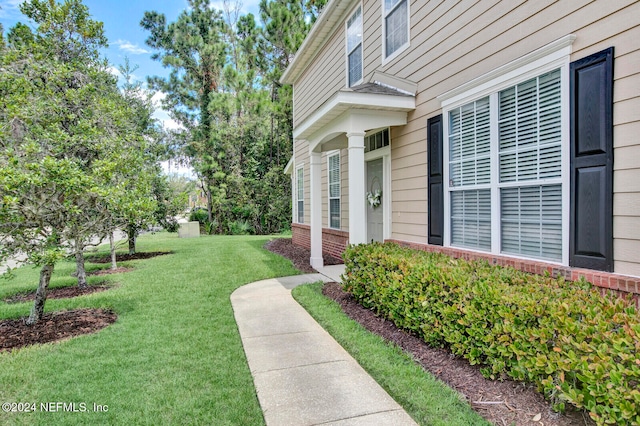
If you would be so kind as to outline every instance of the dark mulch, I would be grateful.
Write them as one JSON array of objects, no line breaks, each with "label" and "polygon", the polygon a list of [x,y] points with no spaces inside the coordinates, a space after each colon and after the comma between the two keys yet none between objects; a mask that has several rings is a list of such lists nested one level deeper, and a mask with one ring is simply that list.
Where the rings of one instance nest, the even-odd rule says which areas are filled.
[{"label": "dark mulch", "polygon": [[[116,254],[116,262],[133,260],[148,259],[154,257],[163,255],[172,254],[171,250],[167,252],[140,252],[133,254]],[[92,263],[111,263],[111,258],[109,254],[105,256],[93,257],[87,255],[86,260]]]},{"label": "dark mulch", "polygon": [[56,312],[45,314],[41,320],[34,325],[28,326],[24,323],[25,319],[7,320],[0,321],[0,352],[13,350],[34,344],[52,342],[80,335],[92,333],[108,326],[116,321],[117,315],[112,311],[101,309],[78,309],[71,311]]},{"label": "dark mulch", "polygon": [[328,283],[323,288],[323,294],[337,302],[346,314],[369,330],[396,344],[409,354],[428,371],[451,387],[465,396],[475,410],[486,419],[497,425],[543,425],[547,426],[590,425],[594,424],[586,413],[571,411],[561,414],[553,412],[550,405],[534,387],[522,383],[509,380],[500,381],[487,379],[482,376],[479,366],[472,366],[466,360],[454,356],[448,350],[429,347],[424,341],[398,328],[391,322],[375,315],[373,311],[363,307],[355,301],[351,295],[343,291],[339,283]]},{"label": "dark mulch", "polygon": [[[112,287],[102,284],[91,285],[84,287],[73,286],[67,287],[48,289],[47,292],[47,299],[53,299],[70,298],[107,290]],[[19,303],[31,301],[35,300],[35,290],[34,292],[18,294],[5,299],[5,303]]]},{"label": "dark mulch", "polygon": [[[309,263],[310,257],[310,250],[292,245],[292,238],[278,238],[270,241],[265,244],[266,249],[291,260],[295,267],[299,270],[305,273],[314,273],[317,271],[311,267]],[[336,258],[329,255],[323,255],[324,265],[333,265],[345,263],[340,259]]]},{"label": "dark mulch", "polygon": [[[466,360],[454,356],[448,350],[429,347],[424,341],[398,328],[391,322],[381,318],[359,304],[336,283],[328,283],[323,288],[323,294],[337,302],[348,316],[357,321],[369,330],[400,347],[409,354],[428,371],[464,396],[480,415],[496,425],[532,425],[547,426],[594,425],[593,421],[584,412],[568,411],[563,414],[553,412],[550,405],[534,387],[522,383],[509,380],[497,381],[487,379],[481,374],[478,366],[472,366]],[[315,272],[309,265],[310,251],[291,245],[291,239],[277,239],[266,244],[265,248],[290,259],[298,269],[304,272]],[[325,264],[336,264],[327,262],[325,257]]]},{"label": "dark mulch", "polygon": [[97,276],[113,274],[127,272],[134,270],[134,268],[126,267],[119,267],[115,269],[109,269],[111,268],[106,269],[98,270],[90,272],[87,272],[87,275],[93,275]]}]

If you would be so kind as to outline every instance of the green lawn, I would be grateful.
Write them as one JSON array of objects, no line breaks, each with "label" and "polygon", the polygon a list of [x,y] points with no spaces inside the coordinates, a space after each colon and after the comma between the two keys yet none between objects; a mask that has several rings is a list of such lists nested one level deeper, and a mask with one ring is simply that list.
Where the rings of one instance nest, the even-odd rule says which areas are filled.
[{"label": "green lawn", "polygon": [[340,343],[377,382],[421,425],[452,426],[489,425],[489,423],[472,410],[468,403],[463,401],[460,395],[425,371],[397,346],[390,344],[346,316],[338,304],[322,295],[322,283],[316,283],[295,288],[292,293],[295,299]]},{"label": "green lawn", "polygon": [[[174,234],[160,233],[139,238],[138,251],[173,251],[173,254],[126,263],[135,271],[113,275],[89,277],[89,285],[108,280],[114,287],[108,291],[66,300],[47,300],[46,311],[90,307],[111,308],[118,314],[118,322],[95,334],[74,338],[64,342],[31,347],[0,355],[0,402],[36,403],[37,413],[0,413],[0,424],[87,425],[108,424],[127,425],[150,424],[260,425],[264,422],[235,322],[229,296],[237,287],[260,279],[298,274],[289,261],[261,248],[270,237],[222,236],[180,239]],[[346,317],[335,303],[321,295],[319,285],[298,287],[293,293],[311,313],[421,425],[465,425],[486,424],[453,391],[434,379],[397,348],[389,345]],[[0,280],[0,300],[16,293],[33,291],[37,284],[38,270],[26,266],[16,271],[16,280]],[[73,262],[61,262],[56,268],[50,287],[75,285]],[[28,316],[32,303],[12,304],[0,303],[0,319]],[[66,412],[54,403],[75,404],[76,409],[86,408],[87,412]],[[41,412],[41,403],[50,405],[59,412]],[[107,412],[93,412],[94,404],[109,407]],[[109,266],[86,263],[89,271]]]},{"label": "green lawn", "polygon": [[[229,297],[233,290],[247,283],[270,277],[293,275],[297,273],[288,260],[261,249],[268,237],[204,237],[193,239],[179,239],[176,234],[161,233],[139,238],[138,251],[173,250],[174,254],[129,263],[136,270],[106,277],[117,287],[104,292],[72,299],[47,300],[46,311],[84,307],[104,307],[113,309],[119,316],[116,323],[96,334],[74,338],[65,342],[32,347],[0,355],[0,402],[36,403],[39,412],[41,403],[84,403],[90,412],[0,413],[0,424],[127,424],[178,424],[257,425],[264,423],[231,308]],[[38,271],[28,267],[17,270],[17,278],[11,281],[0,281],[0,300],[14,293],[35,290]],[[58,265],[52,279],[52,287],[73,284],[74,264],[65,262]],[[20,317],[29,314],[31,303],[10,305],[0,302],[0,319]],[[93,403],[109,407],[107,412],[93,413]],[[106,278],[91,276],[90,284]],[[89,270],[99,267],[88,263]]]}]

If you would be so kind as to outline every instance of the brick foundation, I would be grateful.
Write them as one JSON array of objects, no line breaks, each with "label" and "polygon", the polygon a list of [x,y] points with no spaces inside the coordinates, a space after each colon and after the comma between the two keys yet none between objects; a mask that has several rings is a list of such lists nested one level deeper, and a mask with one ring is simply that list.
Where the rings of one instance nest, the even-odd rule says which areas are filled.
[{"label": "brick foundation", "polygon": [[[348,243],[348,232],[333,229],[323,228],[322,233],[323,244],[322,242],[323,254],[332,256],[339,259],[342,259],[342,254],[346,248]],[[292,242],[293,244],[310,250],[310,226],[308,225],[293,223],[292,226]]]},{"label": "brick foundation", "polygon": [[[576,281],[583,277],[589,282],[601,289],[601,293],[611,291],[619,295],[624,296],[631,293],[636,305],[640,306],[640,277],[636,277],[587,269],[573,268],[539,261],[482,253],[456,248],[439,246],[389,239],[388,241],[407,247],[430,252],[439,252],[455,258],[462,258],[468,260],[488,260],[492,265],[509,266],[522,271],[541,275],[547,273],[554,277],[562,276],[567,280]],[[323,228],[322,232],[323,238],[323,254],[328,254],[337,258],[341,257],[348,243],[348,232],[338,230]],[[292,226],[292,243],[310,250],[310,225],[294,224]]]},{"label": "brick foundation", "polygon": [[635,277],[593,270],[574,268],[532,260],[474,252],[468,250],[395,240],[386,240],[403,246],[425,251],[442,253],[455,258],[462,258],[468,260],[486,260],[495,265],[509,266],[522,271],[541,275],[547,272],[554,277],[563,276],[566,280],[575,281],[583,277],[589,282],[601,289],[601,294],[611,290],[618,295],[625,296],[630,293],[638,306],[640,306],[640,277]]},{"label": "brick foundation", "polygon": [[292,243],[297,246],[305,248],[310,250],[310,226],[308,225],[300,224],[296,223],[292,223],[291,227],[292,231]]},{"label": "brick foundation", "polygon": [[323,228],[322,233],[322,240],[323,254],[327,254],[339,259],[342,259],[342,255],[346,248],[348,244],[348,239],[349,235],[348,232],[332,229]]}]

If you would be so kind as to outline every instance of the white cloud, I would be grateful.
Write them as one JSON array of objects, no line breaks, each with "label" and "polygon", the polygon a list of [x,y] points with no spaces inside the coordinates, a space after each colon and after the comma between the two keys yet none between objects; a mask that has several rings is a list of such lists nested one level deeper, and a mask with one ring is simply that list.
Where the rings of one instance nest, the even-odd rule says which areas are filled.
[{"label": "white cloud", "polygon": [[184,129],[182,125],[171,118],[168,112],[162,109],[156,109],[153,115],[153,118],[157,119],[162,125],[165,129],[169,130],[173,130]]},{"label": "white cloud", "polygon": [[120,49],[132,54],[146,54],[150,53],[149,51],[141,47],[140,47],[136,44],[134,44],[127,40],[126,40],[119,39],[114,42]]},{"label": "white cloud", "polygon": [[[249,12],[253,13],[256,18],[259,19],[259,8],[260,0],[246,0],[242,1],[238,0],[239,6],[240,15],[245,15],[249,13]],[[224,13],[225,7],[224,7],[225,0],[217,0],[210,3],[210,7],[214,8]],[[236,5],[234,0],[227,1],[230,9],[234,9]]]},{"label": "white cloud", "polygon": [[111,66],[107,68],[107,71],[114,76],[120,78],[122,75],[118,68],[113,66]]},{"label": "white cloud", "polygon": [[165,97],[166,99],[166,93],[165,93],[161,91],[157,91],[152,97],[151,99],[155,107],[160,107],[161,102]]}]

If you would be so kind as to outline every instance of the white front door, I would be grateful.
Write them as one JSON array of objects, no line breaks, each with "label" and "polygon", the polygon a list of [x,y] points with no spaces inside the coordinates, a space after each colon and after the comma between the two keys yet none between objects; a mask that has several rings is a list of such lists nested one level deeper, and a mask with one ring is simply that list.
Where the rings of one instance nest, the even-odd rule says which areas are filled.
[{"label": "white front door", "polygon": [[367,194],[375,195],[376,193],[380,194],[378,206],[372,206],[367,199],[367,242],[375,241],[382,242],[384,238],[383,232],[384,214],[384,207],[383,198],[386,194],[383,193],[384,186],[383,177],[383,159],[379,158],[366,163]]}]

